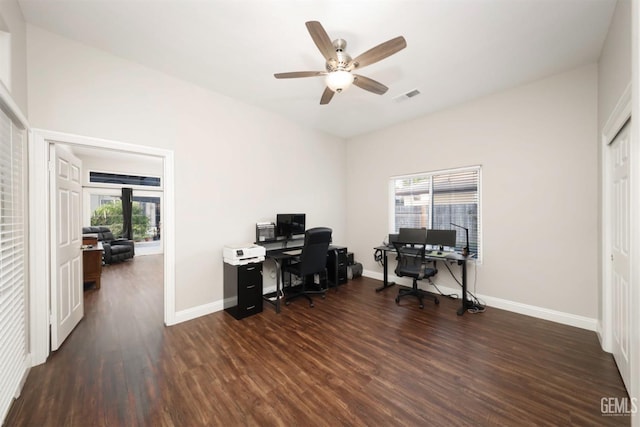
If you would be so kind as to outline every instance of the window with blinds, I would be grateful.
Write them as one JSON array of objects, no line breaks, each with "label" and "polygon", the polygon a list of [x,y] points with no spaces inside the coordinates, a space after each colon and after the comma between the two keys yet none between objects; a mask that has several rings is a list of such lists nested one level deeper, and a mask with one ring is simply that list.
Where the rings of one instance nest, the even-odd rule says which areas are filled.
[{"label": "window with blinds", "polygon": [[466,244],[466,233],[464,229],[451,225],[452,223],[468,229],[470,252],[480,255],[480,176],[481,168],[477,166],[463,169],[449,170],[392,178],[393,197],[394,233],[398,232],[399,228],[455,229],[457,237],[456,249],[462,249]]},{"label": "window with blinds", "polygon": [[27,345],[27,313],[26,308],[27,300],[26,251],[26,211],[25,207],[26,187],[26,149],[25,132],[17,127],[1,109],[0,112],[0,420],[4,419],[22,378],[26,371]]}]

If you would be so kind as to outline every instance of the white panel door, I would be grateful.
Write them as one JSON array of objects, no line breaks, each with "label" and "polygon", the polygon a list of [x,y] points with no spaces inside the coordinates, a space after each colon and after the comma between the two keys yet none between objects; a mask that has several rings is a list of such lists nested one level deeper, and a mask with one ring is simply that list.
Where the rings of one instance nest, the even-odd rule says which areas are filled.
[{"label": "white panel door", "polygon": [[631,274],[630,253],[630,187],[629,183],[630,167],[630,122],[627,123],[610,144],[612,168],[612,189],[611,223],[612,249],[611,259],[612,265],[612,289],[613,355],[627,390],[630,390],[630,360],[629,356],[630,336],[630,312],[631,308],[630,293],[630,278]]},{"label": "white panel door", "polygon": [[81,197],[82,193],[81,180],[81,161],[59,145],[51,145],[51,158],[50,174],[52,201],[52,210],[51,214],[52,222],[52,241],[51,314],[51,349],[56,351],[83,317],[83,290],[81,214]]}]

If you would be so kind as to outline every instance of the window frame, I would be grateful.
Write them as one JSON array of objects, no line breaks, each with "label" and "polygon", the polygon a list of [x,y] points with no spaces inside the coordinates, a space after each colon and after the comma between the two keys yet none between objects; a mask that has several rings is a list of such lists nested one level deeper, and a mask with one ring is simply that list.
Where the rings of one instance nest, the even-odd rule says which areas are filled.
[{"label": "window frame", "polygon": [[[400,179],[429,178],[429,223],[427,228],[431,228],[433,223],[433,176],[461,173],[471,171],[477,171],[477,198],[478,202],[477,223],[477,242],[478,252],[476,256],[477,263],[481,263],[483,255],[482,211],[482,165],[469,166],[416,173],[391,176],[388,182],[389,197],[388,202],[388,227],[389,233],[395,233],[396,229],[395,182]],[[459,232],[465,232],[461,228],[452,227]]]}]

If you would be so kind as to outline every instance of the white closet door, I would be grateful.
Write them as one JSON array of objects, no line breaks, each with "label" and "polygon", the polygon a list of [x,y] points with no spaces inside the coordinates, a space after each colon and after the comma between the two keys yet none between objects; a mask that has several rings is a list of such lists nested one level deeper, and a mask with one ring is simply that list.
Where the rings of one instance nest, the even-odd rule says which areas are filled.
[{"label": "white closet door", "polygon": [[630,257],[630,179],[630,122],[627,123],[610,144],[612,168],[613,173],[611,185],[612,202],[611,213],[612,220],[611,224],[612,248],[611,260],[612,264],[612,276],[613,350],[613,355],[627,390],[630,390],[630,357],[629,359],[631,302],[630,289],[631,266]]},{"label": "white closet door", "polygon": [[60,146],[52,145],[50,158],[53,163],[51,173],[51,194],[55,194],[54,200],[55,206],[52,213],[52,257],[51,306],[52,317],[51,324],[51,350],[57,350],[83,317],[83,287],[81,215],[81,197],[82,193],[81,178],[81,161]]}]

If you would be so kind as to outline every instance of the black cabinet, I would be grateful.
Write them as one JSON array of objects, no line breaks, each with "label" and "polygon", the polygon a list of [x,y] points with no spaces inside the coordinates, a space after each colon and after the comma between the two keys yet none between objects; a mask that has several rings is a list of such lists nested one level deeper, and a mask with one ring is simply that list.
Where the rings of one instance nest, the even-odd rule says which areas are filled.
[{"label": "black cabinet", "polygon": [[261,312],[263,308],[263,298],[262,263],[252,263],[244,265],[232,265],[224,262],[224,309],[238,320],[248,316]]},{"label": "black cabinet", "polygon": [[327,255],[327,268],[328,278],[332,285],[333,286],[346,283],[347,281],[347,247],[335,246],[330,246]]}]

